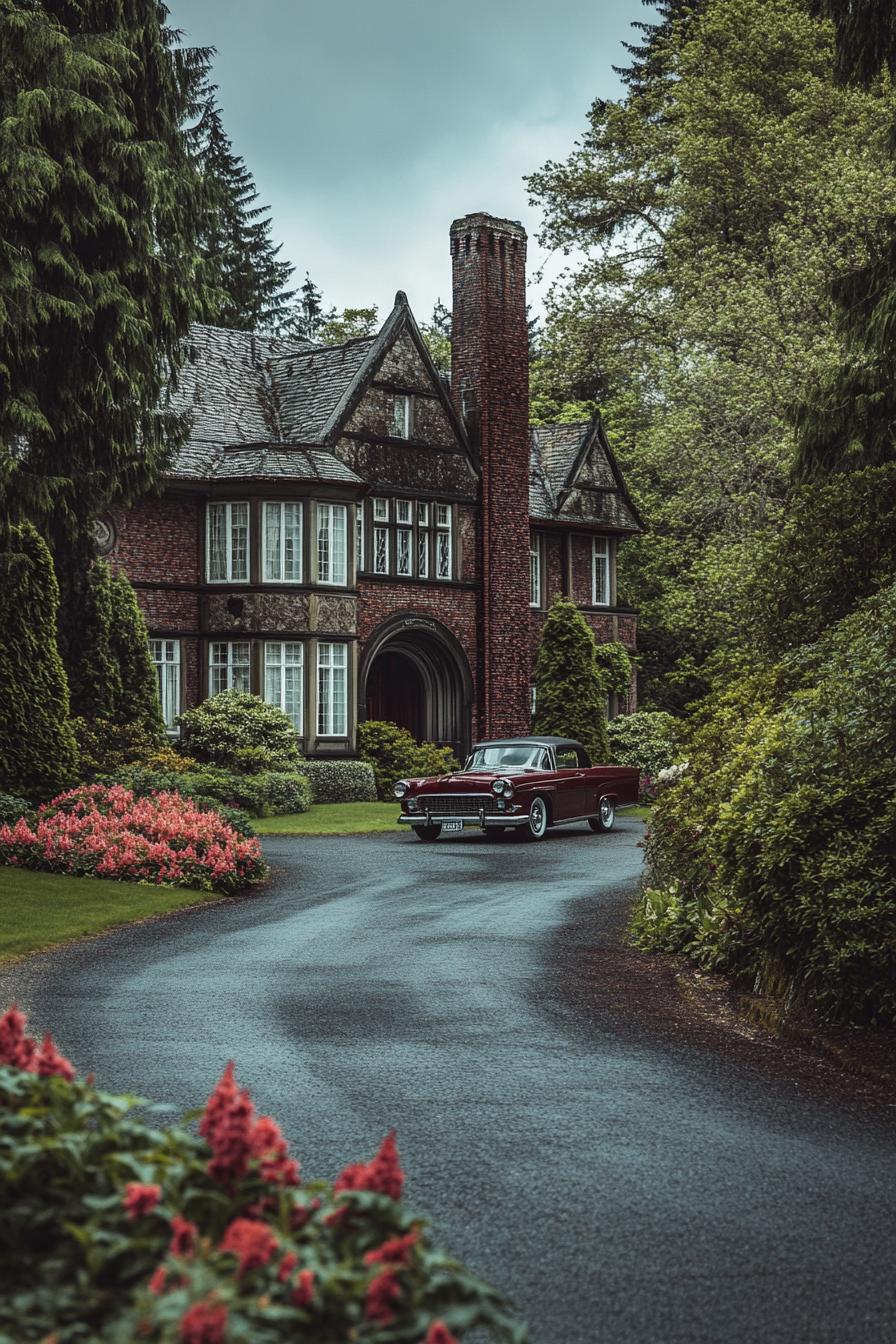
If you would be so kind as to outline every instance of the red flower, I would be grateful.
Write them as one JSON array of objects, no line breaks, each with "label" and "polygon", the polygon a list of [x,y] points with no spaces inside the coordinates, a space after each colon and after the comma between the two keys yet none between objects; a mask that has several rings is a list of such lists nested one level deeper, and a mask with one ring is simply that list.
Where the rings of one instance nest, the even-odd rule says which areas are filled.
[{"label": "red flower", "polygon": [[208,1140],[213,1156],[208,1165],[209,1174],[220,1183],[230,1185],[242,1179],[246,1174],[252,1149],[252,1136],[254,1125],[254,1108],[247,1091],[238,1089],[234,1077],[234,1065],[231,1060],[209,1098],[199,1128],[200,1135]]},{"label": "red flower", "polygon": [[290,1229],[294,1232],[301,1230],[321,1207],[321,1201],[318,1197],[305,1204],[295,1204],[290,1213]]},{"label": "red flower", "polygon": [[224,1305],[216,1303],[212,1297],[190,1307],[183,1315],[180,1322],[180,1337],[183,1344],[225,1344],[228,1311]]},{"label": "red flower", "polygon": [[164,1292],[167,1282],[167,1271],[164,1265],[160,1265],[156,1269],[150,1279],[148,1285],[148,1291],[155,1295],[159,1295]]},{"label": "red flower", "polygon": [[291,1297],[292,1304],[296,1307],[306,1309],[313,1304],[315,1273],[308,1269],[299,1271]]},{"label": "red flower", "polygon": [[250,1143],[252,1155],[260,1160],[260,1173],[264,1179],[274,1184],[288,1186],[298,1186],[300,1182],[299,1177],[299,1164],[288,1156],[288,1146],[276,1122],[269,1116],[260,1116],[257,1120],[251,1135]]},{"label": "red flower", "polygon": [[370,1163],[354,1163],[346,1167],[334,1183],[333,1189],[336,1193],[346,1190],[361,1190],[383,1194],[396,1201],[401,1195],[405,1176],[399,1164],[394,1128],[384,1139],[378,1153]]},{"label": "red flower", "polygon": [[282,1283],[287,1282],[298,1264],[298,1257],[296,1253],[292,1252],[287,1252],[283,1257],[278,1268],[278,1280]]},{"label": "red flower", "polygon": [[69,1060],[59,1054],[56,1050],[51,1034],[47,1032],[36,1058],[37,1072],[39,1076],[60,1076],[70,1083],[75,1077],[75,1070]]},{"label": "red flower", "polygon": [[187,1259],[191,1257],[194,1251],[198,1234],[198,1228],[195,1224],[179,1215],[175,1215],[171,1220],[172,1236],[168,1251],[171,1256]]},{"label": "red flower", "polygon": [[383,1326],[390,1326],[396,1319],[395,1307],[402,1296],[402,1292],[394,1269],[386,1268],[377,1275],[368,1286],[366,1295],[365,1312],[368,1319]]},{"label": "red flower", "polygon": [[423,1344],[459,1344],[458,1340],[448,1329],[443,1322],[437,1320],[432,1323],[429,1328]]},{"label": "red flower", "polygon": [[134,1220],[147,1215],[156,1208],[161,1198],[161,1187],[156,1184],[142,1184],[131,1182],[126,1185],[123,1201],[124,1207],[129,1217]]},{"label": "red flower", "polygon": [[7,1065],[31,1072],[35,1071],[34,1057],[37,1049],[35,1041],[25,1035],[26,1018],[14,1001],[0,1019],[0,1065]]},{"label": "red flower", "polygon": [[244,1218],[238,1218],[229,1223],[219,1247],[221,1251],[234,1254],[239,1258],[237,1273],[238,1277],[252,1269],[260,1267],[269,1262],[279,1245],[277,1238],[267,1224]]},{"label": "red flower", "polygon": [[412,1249],[419,1239],[419,1230],[415,1229],[405,1235],[393,1238],[383,1243],[380,1247],[370,1251],[364,1255],[364,1263],[370,1265],[378,1263],[397,1265],[408,1267],[410,1263]]}]

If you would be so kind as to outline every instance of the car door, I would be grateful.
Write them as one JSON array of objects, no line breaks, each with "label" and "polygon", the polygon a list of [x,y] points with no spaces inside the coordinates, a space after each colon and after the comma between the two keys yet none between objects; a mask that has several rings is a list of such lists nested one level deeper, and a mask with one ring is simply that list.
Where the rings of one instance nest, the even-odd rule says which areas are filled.
[{"label": "car door", "polygon": [[555,752],[557,767],[557,810],[556,817],[558,821],[581,817],[586,814],[585,797],[586,774],[579,762],[575,747],[560,747]]}]

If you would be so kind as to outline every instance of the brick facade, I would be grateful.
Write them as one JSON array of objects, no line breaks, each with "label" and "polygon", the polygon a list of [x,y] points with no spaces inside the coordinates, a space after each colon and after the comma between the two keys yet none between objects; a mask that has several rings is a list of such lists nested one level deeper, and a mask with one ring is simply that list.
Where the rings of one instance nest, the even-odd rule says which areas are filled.
[{"label": "brick facade", "polygon": [[[357,722],[377,712],[463,752],[473,739],[528,732],[532,670],[541,630],[553,597],[566,593],[581,607],[597,638],[636,647],[636,614],[616,604],[615,546],[640,527],[598,418],[583,426],[528,427],[528,341],[525,278],[526,236],[520,225],[477,213],[454,222],[450,237],[454,300],[452,394],[436,372],[402,293],[379,335],[339,347],[280,346],[270,337],[196,327],[178,393],[194,427],[163,495],[114,514],[109,556],[134,582],[157,656],[174,661],[180,706],[195,705],[218,684],[242,684],[262,695],[281,695],[308,755],[354,754]],[[594,537],[607,553],[606,603],[593,601]],[[534,602],[530,579],[530,535],[540,554],[540,589]],[[619,710],[634,708],[634,688]]]}]

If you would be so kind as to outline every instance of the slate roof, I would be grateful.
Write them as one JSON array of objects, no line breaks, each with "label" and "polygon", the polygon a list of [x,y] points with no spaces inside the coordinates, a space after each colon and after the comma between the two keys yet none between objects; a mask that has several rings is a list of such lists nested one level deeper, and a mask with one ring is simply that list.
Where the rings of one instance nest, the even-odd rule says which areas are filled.
[{"label": "slate roof", "polygon": [[351,387],[377,336],[333,347],[317,347],[310,343],[196,324],[189,331],[186,361],[168,391],[166,409],[190,418],[189,437],[168,475],[182,479],[223,479],[229,477],[293,477],[355,482],[360,479],[322,447],[300,453],[293,445],[319,446],[329,420]]},{"label": "slate roof", "polygon": [[[539,520],[586,522],[622,531],[636,532],[642,526],[636,510],[629,496],[603,429],[598,413],[589,422],[530,426],[529,517]],[[593,494],[583,511],[582,501],[569,499],[578,488],[581,472],[589,453],[598,455],[606,484],[599,494]]]}]

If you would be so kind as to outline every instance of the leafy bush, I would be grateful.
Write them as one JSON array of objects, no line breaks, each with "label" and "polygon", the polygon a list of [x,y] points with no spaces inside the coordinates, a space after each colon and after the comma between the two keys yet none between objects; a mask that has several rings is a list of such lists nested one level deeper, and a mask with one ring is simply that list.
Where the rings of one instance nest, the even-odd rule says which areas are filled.
[{"label": "leafy bush", "polygon": [[106,776],[104,782],[120,784],[143,797],[158,792],[176,792],[185,798],[215,800],[229,807],[237,807],[254,816],[271,816],[305,812],[312,802],[311,785],[305,776],[292,772],[269,771],[262,774],[247,775],[208,766],[194,771],[169,773],[150,770],[142,765],[123,768]]},{"label": "leafy bush", "polygon": [[614,693],[621,695],[627,694],[631,686],[632,661],[624,645],[617,641],[595,642],[595,663],[605,694]]},{"label": "leafy bush", "polygon": [[296,735],[288,716],[280,709],[247,692],[228,690],[211,697],[195,708],[184,712],[179,718],[182,750],[198,760],[223,769],[241,773],[282,772],[297,771],[300,765],[300,754]]},{"label": "leafy bush", "polygon": [[142,763],[147,769],[161,773],[178,774],[197,771],[200,767],[200,763],[195,758],[182,753],[170,744],[166,744],[155,749],[142,758]]},{"label": "leafy bush", "polygon": [[310,781],[314,803],[342,803],[375,801],[377,797],[375,777],[372,766],[368,761],[352,760],[304,760],[302,764],[302,772]]},{"label": "leafy bush", "polygon": [[233,894],[267,875],[258,840],[241,837],[214,812],[199,810],[192,802],[170,792],[141,798],[120,786],[91,785],[67,792],[39,809],[33,825],[23,818],[13,826],[0,826],[0,862],[31,869],[127,881],[141,881]]},{"label": "leafy bush", "polygon": [[703,705],[685,741],[689,768],[658,798],[648,838],[649,890],[636,915],[635,931],[644,945],[670,948],[737,972],[747,984],[772,993],[785,992],[829,1016],[851,1021],[896,1022],[896,887],[892,842],[896,831],[896,585],[892,585],[836,625],[824,639],[793,654],[775,668],[734,679]]},{"label": "leafy bush", "polygon": [[148,760],[159,750],[157,741],[141,723],[116,723],[105,718],[89,719],[78,716],[71,721],[79,753],[79,771],[81,779],[88,782],[130,764]]},{"label": "leafy bush", "polygon": [[558,597],[553,603],[544,624],[535,667],[536,707],[534,730],[539,733],[570,737],[582,743],[594,761],[606,761],[608,753],[606,730],[606,669],[598,668],[594,635],[579,609],[567,598]]},{"label": "leafy bush", "polygon": [[58,587],[50,554],[45,542],[30,524],[6,529],[0,556],[0,727],[0,791],[44,799],[77,779],[77,748],[69,721],[69,695],[67,679],[57,646]]},{"label": "leafy bush", "polygon": [[13,795],[0,793],[0,824],[14,823],[21,817],[31,818],[32,814],[32,806],[26,799]]},{"label": "leafy bush", "polygon": [[663,711],[641,711],[628,715],[619,715],[610,721],[607,729],[611,758],[614,763],[638,768],[642,774],[654,779],[664,770],[679,763],[683,757],[679,742],[681,734],[680,721]]},{"label": "leafy bush", "polygon": [[153,1113],[136,1114],[137,1097],[110,1095],[79,1079],[48,1036],[42,1045],[27,1037],[25,1017],[13,1007],[0,1020],[0,1173],[5,1195],[0,1231],[0,1336],[25,1344],[52,1338],[180,1344],[222,1344],[226,1341],[363,1340],[368,1344],[456,1344],[459,1337],[478,1328],[500,1344],[525,1344],[527,1335],[500,1297],[431,1243],[426,1222],[401,1204],[404,1177],[392,1132],[370,1162],[349,1164],[333,1183],[299,1180],[299,1169],[274,1119],[258,1115],[229,1064],[206,1104],[196,1135],[182,1127],[160,1128]]},{"label": "leafy bush", "polygon": [[371,720],[358,726],[359,737],[363,758],[371,764],[375,777],[377,797],[382,800],[393,800],[392,787],[398,779],[443,775],[459,767],[450,747],[439,747],[432,743],[417,743],[408,731],[391,722]]}]

